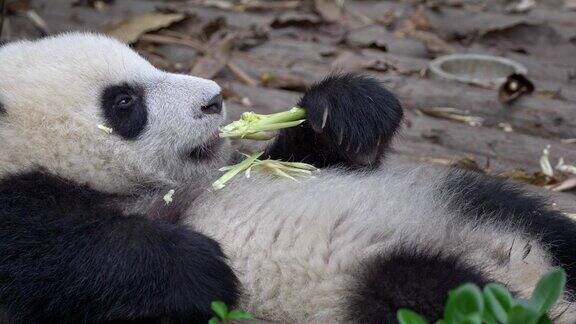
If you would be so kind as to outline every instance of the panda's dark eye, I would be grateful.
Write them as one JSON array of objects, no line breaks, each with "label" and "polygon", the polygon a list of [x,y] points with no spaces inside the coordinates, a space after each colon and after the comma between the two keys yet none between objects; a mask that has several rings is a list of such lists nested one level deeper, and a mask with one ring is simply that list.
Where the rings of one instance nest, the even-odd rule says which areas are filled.
[{"label": "panda's dark eye", "polygon": [[115,134],[119,135],[126,139],[135,140],[145,129],[147,122],[147,111],[145,93],[143,88],[137,85],[125,84],[113,85],[109,86],[103,89],[101,96],[101,106],[106,126],[112,128]]},{"label": "panda's dark eye", "polygon": [[122,109],[128,108],[129,107],[133,104],[134,100],[134,97],[130,95],[126,94],[120,94],[115,98],[115,102],[114,104],[115,108]]}]

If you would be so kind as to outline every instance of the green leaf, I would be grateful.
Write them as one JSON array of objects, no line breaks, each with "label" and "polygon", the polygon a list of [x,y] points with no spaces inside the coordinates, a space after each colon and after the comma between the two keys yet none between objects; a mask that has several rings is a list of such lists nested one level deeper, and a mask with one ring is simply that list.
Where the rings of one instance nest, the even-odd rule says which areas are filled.
[{"label": "green leaf", "polygon": [[482,324],[482,315],[478,313],[473,313],[475,314],[471,314],[464,319],[461,323],[464,324]]},{"label": "green leaf", "polygon": [[216,317],[214,317],[210,319],[208,323],[209,324],[220,324],[220,320]]},{"label": "green leaf", "polygon": [[413,311],[406,309],[400,309],[397,313],[397,318],[400,324],[427,324],[427,321],[420,315]]},{"label": "green leaf", "polygon": [[483,290],[483,294],[486,305],[487,310],[498,322],[505,323],[508,321],[508,313],[513,306],[514,303],[513,298],[509,291],[503,286],[499,284],[495,283],[489,283]]},{"label": "green leaf", "polygon": [[549,272],[541,278],[533,292],[530,302],[534,304],[538,309],[540,315],[544,314],[549,311],[556,302],[563,292],[566,282],[566,274],[564,270],[560,268],[558,268]]},{"label": "green leaf", "polygon": [[547,316],[549,315],[543,315],[538,322],[538,324],[553,324],[552,320]]},{"label": "green leaf", "polygon": [[537,324],[540,317],[540,314],[534,309],[530,308],[520,305],[515,305],[509,313],[509,319],[508,324]]},{"label": "green leaf", "polygon": [[223,320],[227,320],[228,318],[228,307],[224,302],[220,301],[213,301],[211,304],[211,308],[219,318]]},{"label": "green leaf", "polygon": [[484,311],[484,302],[482,293],[476,285],[472,284],[465,284],[453,290],[449,293],[448,301],[445,309],[444,318],[447,323],[461,323],[466,320],[471,318],[471,316],[476,314],[477,316],[481,317]]},{"label": "green leaf", "polygon": [[[483,323],[488,324],[497,324],[499,323],[496,319],[486,307],[485,309],[482,317]],[[486,304],[486,301],[485,302]]]},{"label": "green leaf", "polygon": [[253,319],[253,315],[250,313],[243,310],[237,309],[235,309],[228,313],[228,318],[226,319],[233,320],[246,320]]}]

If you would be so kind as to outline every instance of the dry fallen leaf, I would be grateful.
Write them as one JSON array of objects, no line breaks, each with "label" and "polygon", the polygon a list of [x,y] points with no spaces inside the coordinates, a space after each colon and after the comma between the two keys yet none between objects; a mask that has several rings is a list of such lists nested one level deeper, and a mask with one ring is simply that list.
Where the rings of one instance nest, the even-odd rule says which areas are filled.
[{"label": "dry fallen leaf", "polygon": [[[5,6],[4,10],[10,13],[14,13],[26,17],[39,32],[44,36],[48,35],[51,33],[47,23],[39,14],[34,8],[30,0],[17,0],[3,3]],[[0,13],[1,16],[4,13]]]},{"label": "dry fallen leaf", "polygon": [[104,27],[103,32],[108,35],[116,38],[129,44],[135,42],[145,33],[158,30],[169,26],[176,22],[181,21],[187,16],[181,13],[171,13],[151,12],[140,15],[133,16],[123,21]]},{"label": "dry fallen leaf", "polygon": [[333,62],[332,60],[331,66],[336,70],[356,71],[359,70],[364,69],[383,72],[388,71],[390,68],[389,64],[379,59],[372,59],[356,53],[346,51],[338,55],[338,56]]},{"label": "dry fallen leaf", "polygon": [[422,161],[427,162],[444,165],[477,172],[484,174],[487,174],[489,169],[488,164],[484,169],[478,164],[473,156],[469,155],[465,155],[464,157],[460,158],[423,158]]},{"label": "dry fallen leaf", "polygon": [[308,84],[305,79],[295,75],[287,74],[276,75],[269,72],[265,72],[260,75],[260,82],[267,87],[288,90],[300,91],[304,91],[308,88]]},{"label": "dry fallen leaf", "polygon": [[407,20],[403,29],[407,29],[425,31],[431,30],[432,26],[426,12],[426,10],[424,7],[420,6]]},{"label": "dry fallen leaf", "polygon": [[212,79],[218,75],[227,65],[230,58],[232,45],[235,40],[237,35],[234,33],[229,33],[222,36],[222,33],[216,33],[213,37],[210,43],[206,48],[207,48],[205,55],[198,59],[193,66],[191,73],[192,75],[208,79]]},{"label": "dry fallen leaf", "polygon": [[508,171],[498,174],[498,176],[538,186],[543,187],[554,184],[558,183],[558,179],[549,176],[541,172],[529,173],[525,171],[521,170],[511,170],[513,171]]},{"label": "dry fallen leaf", "polygon": [[483,117],[471,116],[465,111],[450,107],[434,107],[430,108],[423,108],[418,110],[427,115],[432,117],[451,120],[465,123],[471,126],[480,127],[484,122]]},{"label": "dry fallen leaf", "polygon": [[432,54],[436,56],[437,55],[449,54],[454,52],[453,48],[445,41],[437,35],[431,32],[425,31],[416,30],[406,31],[407,35],[412,38],[423,42],[428,51]]},{"label": "dry fallen leaf", "polygon": [[335,0],[314,0],[314,4],[316,12],[322,17],[324,21],[330,22],[334,22],[340,20],[342,16],[342,6]]}]

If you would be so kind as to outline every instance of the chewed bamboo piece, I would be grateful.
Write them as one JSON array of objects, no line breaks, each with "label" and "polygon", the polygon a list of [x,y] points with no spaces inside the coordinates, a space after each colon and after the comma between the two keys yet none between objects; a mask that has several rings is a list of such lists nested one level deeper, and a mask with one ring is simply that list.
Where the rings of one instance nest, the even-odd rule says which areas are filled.
[{"label": "chewed bamboo piece", "polygon": [[225,187],[226,183],[243,171],[246,177],[250,178],[252,171],[265,172],[281,177],[288,178],[297,182],[297,177],[308,177],[312,176],[312,172],[318,170],[313,166],[305,163],[293,162],[287,162],[269,159],[263,160],[258,159],[264,152],[261,152],[250,155],[246,155],[246,159],[239,163],[234,165],[221,168],[219,171],[225,171],[226,173],[212,184],[213,188],[217,190]]},{"label": "chewed bamboo piece", "polygon": [[[297,126],[305,122],[306,110],[297,106],[287,111],[267,115],[257,114],[253,112],[247,112],[243,113],[240,119],[229,124],[221,128],[220,137],[259,140],[267,140],[273,138],[273,131]],[[265,172],[281,177],[288,178],[297,181],[295,177],[312,176],[312,172],[318,170],[313,166],[308,164],[295,162],[287,162],[269,159],[263,160],[258,159],[264,153],[262,152],[250,155],[246,155],[246,159],[239,163],[234,165],[221,168],[220,171],[227,172],[212,184],[213,188],[217,190],[223,188],[227,182],[240,173],[245,171],[245,176],[249,178],[252,171]]]}]

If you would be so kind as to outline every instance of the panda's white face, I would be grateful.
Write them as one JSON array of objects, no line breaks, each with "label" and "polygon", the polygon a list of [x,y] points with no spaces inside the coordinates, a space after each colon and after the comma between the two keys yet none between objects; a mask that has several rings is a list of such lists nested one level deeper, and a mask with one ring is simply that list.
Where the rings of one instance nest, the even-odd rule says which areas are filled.
[{"label": "panda's white face", "polygon": [[[41,40],[11,43],[0,48],[0,129],[0,175],[40,167],[67,178],[90,184],[99,189],[111,192],[122,192],[134,186],[176,183],[200,176],[213,169],[225,158],[223,144],[218,138],[218,128],[224,120],[219,86],[215,82],[186,75],[173,74],[158,70],[124,44],[104,36],[73,33]],[[111,135],[100,129],[99,125],[112,129]]]}]

